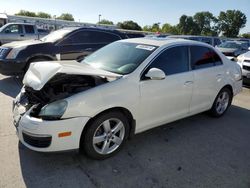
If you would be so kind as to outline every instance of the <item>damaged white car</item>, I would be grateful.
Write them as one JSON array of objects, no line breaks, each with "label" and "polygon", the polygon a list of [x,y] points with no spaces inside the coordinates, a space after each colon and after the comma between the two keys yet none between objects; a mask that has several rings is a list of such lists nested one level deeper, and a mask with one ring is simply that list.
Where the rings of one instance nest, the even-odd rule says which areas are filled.
[{"label": "damaged white car", "polygon": [[231,104],[233,96],[241,91],[242,83],[242,77],[240,68],[237,64],[232,62],[211,46],[204,43],[179,39],[156,39],[142,38],[123,40],[110,44],[87,57],[80,63],[75,61],[43,62],[31,64],[23,80],[24,87],[13,102],[13,111],[14,121],[20,141],[29,148],[36,151],[47,152],[69,150],[82,148],[88,156],[97,159],[103,159],[114,155],[122,146],[129,136],[152,128],[167,123],[208,110],[216,117],[223,115]]}]

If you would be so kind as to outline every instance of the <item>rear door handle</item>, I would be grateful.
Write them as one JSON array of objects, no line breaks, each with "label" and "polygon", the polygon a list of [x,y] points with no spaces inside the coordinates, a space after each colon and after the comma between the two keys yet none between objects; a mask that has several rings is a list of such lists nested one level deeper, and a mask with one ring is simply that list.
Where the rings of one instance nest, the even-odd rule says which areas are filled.
[{"label": "rear door handle", "polygon": [[190,85],[194,83],[193,81],[187,81],[183,84],[186,86]]}]

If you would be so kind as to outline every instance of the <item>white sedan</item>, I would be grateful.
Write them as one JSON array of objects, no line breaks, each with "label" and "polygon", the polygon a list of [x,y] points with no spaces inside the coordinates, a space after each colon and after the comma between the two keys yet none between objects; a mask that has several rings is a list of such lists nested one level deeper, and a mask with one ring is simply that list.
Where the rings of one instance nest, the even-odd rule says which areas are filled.
[{"label": "white sedan", "polygon": [[211,46],[204,43],[180,39],[159,39],[142,38],[118,41],[108,45],[87,57],[80,63],[75,61],[43,62],[31,64],[23,80],[24,87],[13,102],[13,111],[14,121],[20,141],[29,148],[36,151],[46,152],[79,149],[83,149],[88,156],[97,159],[103,159],[111,156],[120,150],[126,139],[130,136],[173,121],[209,110],[213,116],[219,117],[223,115],[231,104],[234,95],[240,92],[242,88],[242,78],[240,66],[229,60],[217,50]]}]

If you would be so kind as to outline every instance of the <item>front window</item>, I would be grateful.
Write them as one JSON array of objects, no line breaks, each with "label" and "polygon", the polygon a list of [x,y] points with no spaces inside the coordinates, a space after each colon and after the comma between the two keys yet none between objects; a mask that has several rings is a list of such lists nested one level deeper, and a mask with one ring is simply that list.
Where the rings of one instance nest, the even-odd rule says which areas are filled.
[{"label": "front window", "polygon": [[158,56],[148,68],[148,70],[151,68],[157,68],[163,70],[166,75],[170,75],[174,74],[181,73],[189,71],[189,56],[188,47],[186,46],[180,46],[176,47],[173,47],[169,49],[166,50]]},{"label": "front window", "polygon": [[17,25],[11,25],[5,28],[4,32],[10,34],[19,34],[23,33],[23,30],[22,25],[21,25],[15,24]]},{"label": "front window", "polygon": [[140,44],[124,42],[114,42],[104,47],[90,55],[85,58],[82,62],[82,63],[86,63],[96,68],[105,70],[111,72],[124,75],[132,72],[151,54],[156,48],[155,46],[149,45]]},{"label": "front window", "polygon": [[238,49],[240,48],[240,45],[234,42],[225,42],[221,44],[217,47],[225,48],[229,48]]},{"label": "front window", "polygon": [[42,38],[41,37],[41,41],[46,42],[55,42],[60,39],[64,37],[66,35],[72,31],[72,29],[60,29],[62,30],[58,30],[51,33]]}]

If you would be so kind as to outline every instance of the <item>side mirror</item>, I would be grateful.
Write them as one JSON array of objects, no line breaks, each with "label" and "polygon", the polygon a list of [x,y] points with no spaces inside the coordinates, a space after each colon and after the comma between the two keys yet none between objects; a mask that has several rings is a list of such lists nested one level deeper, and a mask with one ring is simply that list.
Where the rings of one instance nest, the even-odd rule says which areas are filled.
[{"label": "side mirror", "polygon": [[250,51],[250,47],[248,47],[249,52]]},{"label": "side mirror", "polygon": [[146,73],[145,77],[150,78],[152,80],[161,80],[165,79],[166,76],[164,72],[161,70],[157,68],[152,68]]}]

